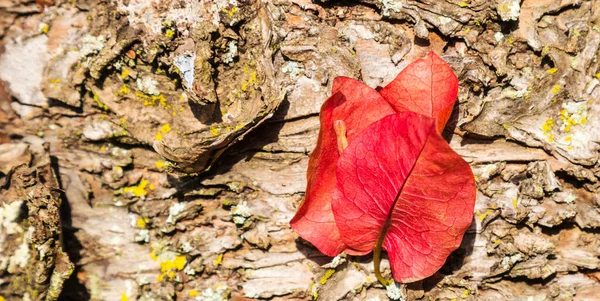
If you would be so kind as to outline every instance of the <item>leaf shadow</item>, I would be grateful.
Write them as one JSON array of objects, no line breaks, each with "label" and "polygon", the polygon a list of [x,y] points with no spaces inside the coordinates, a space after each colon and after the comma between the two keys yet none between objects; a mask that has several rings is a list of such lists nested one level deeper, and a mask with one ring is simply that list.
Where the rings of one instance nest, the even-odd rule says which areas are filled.
[{"label": "leaf shadow", "polygon": [[465,233],[462,239],[460,246],[448,256],[444,265],[432,276],[422,280],[422,289],[426,292],[436,288],[439,283],[447,276],[452,275],[461,269],[465,262],[468,256],[472,255],[477,234],[475,216],[473,216],[471,225],[470,226]]},{"label": "leaf shadow", "polygon": [[454,136],[454,131],[458,124],[460,109],[459,111],[459,106],[458,102],[455,102],[455,104],[453,108],[453,110],[447,123],[442,133],[442,137],[446,140],[448,144],[450,144]]},{"label": "leaf shadow", "polygon": [[307,241],[306,241],[299,237],[295,242],[297,251],[304,255],[304,257],[315,262],[320,266],[330,263],[333,257],[330,257],[322,253],[315,247]]}]

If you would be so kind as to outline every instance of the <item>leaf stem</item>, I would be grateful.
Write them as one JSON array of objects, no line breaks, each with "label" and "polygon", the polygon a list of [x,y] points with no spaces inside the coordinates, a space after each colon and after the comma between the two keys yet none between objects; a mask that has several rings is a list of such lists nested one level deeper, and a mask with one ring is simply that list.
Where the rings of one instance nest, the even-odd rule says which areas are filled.
[{"label": "leaf stem", "polygon": [[382,246],[387,233],[387,231],[389,227],[388,223],[386,222],[382,230],[379,235],[377,243],[374,250],[374,268],[376,277],[381,284],[385,287],[387,287],[389,283],[389,281],[385,279],[382,275],[380,270],[380,266]]}]

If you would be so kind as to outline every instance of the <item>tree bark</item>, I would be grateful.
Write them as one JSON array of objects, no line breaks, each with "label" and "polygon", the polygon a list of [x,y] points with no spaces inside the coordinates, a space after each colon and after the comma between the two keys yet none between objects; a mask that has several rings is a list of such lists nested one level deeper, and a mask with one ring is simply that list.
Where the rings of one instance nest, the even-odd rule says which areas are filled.
[{"label": "tree bark", "polygon": [[[56,1],[0,0],[0,297],[6,300],[239,300],[255,299],[292,300],[387,300],[386,291],[374,277],[372,255],[332,260],[295,235],[288,224],[304,195],[308,157],[316,142],[319,126],[319,108],[329,95],[334,76],[356,77],[374,88],[388,84],[407,64],[433,50],[450,64],[461,82],[457,105],[444,134],[451,146],[471,164],[479,188],[474,219],[460,247],[434,276],[402,287],[406,300],[596,300],[600,294],[600,197],[598,193],[600,137],[600,0],[472,0],[468,1],[386,0],[331,1],[201,0],[124,0]],[[382,260],[384,275],[390,276],[388,261]]]}]

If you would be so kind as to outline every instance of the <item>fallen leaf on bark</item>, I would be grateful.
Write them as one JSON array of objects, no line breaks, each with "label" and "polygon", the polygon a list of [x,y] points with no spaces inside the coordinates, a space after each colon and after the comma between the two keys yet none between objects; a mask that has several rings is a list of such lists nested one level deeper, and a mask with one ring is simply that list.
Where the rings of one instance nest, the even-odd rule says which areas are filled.
[{"label": "fallen leaf on bark", "polygon": [[412,282],[432,275],[443,265],[448,255],[460,245],[464,233],[471,224],[476,195],[474,178],[469,165],[452,149],[436,130],[435,120],[413,113],[398,113],[384,118],[368,127],[348,147],[337,162],[337,185],[332,201],[333,214],[343,242],[351,248],[361,253],[366,253],[381,246],[387,250],[395,280],[401,282]]},{"label": "fallen leaf on bark", "polygon": [[388,251],[394,277],[398,281],[409,282],[428,277],[440,268],[449,254],[459,246],[463,235],[471,222],[475,198],[475,183],[469,165],[449,147],[440,135],[451,113],[456,99],[458,82],[450,67],[433,52],[410,64],[386,87],[379,92],[358,81],[341,76],[334,80],[331,97],[323,104],[320,114],[321,127],[317,144],[308,162],[306,196],[290,224],[300,236],[314,245],[325,255],[334,256],[342,252],[355,255],[364,255],[375,249],[376,276],[383,282],[378,267],[381,247]]}]

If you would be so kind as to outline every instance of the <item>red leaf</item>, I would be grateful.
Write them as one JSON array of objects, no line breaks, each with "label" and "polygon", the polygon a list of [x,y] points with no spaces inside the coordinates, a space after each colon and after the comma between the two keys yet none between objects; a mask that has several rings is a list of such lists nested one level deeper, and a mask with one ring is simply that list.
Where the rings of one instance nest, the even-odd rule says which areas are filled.
[{"label": "red leaf", "polygon": [[471,224],[476,194],[474,178],[469,165],[457,154],[450,147],[437,131],[434,119],[406,112],[388,116],[372,124],[350,143],[338,161],[336,190],[332,201],[333,215],[343,242],[351,248],[359,252],[368,252],[375,247],[380,234],[384,235],[383,247],[387,250],[395,280],[401,282],[412,282],[432,275],[443,265],[448,255],[460,245],[464,233]]},{"label": "red leaf", "polygon": [[394,108],[398,112],[415,112],[435,119],[438,132],[442,132],[452,112],[453,107],[457,97],[458,89],[458,80],[449,65],[434,52],[430,52],[425,58],[415,61],[409,65],[390,83],[379,92]]},{"label": "red leaf", "polygon": [[336,164],[339,158],[338,141],[334,127],[334,121],[343,121],[337,125],[345,126],[347,143],[351,143],[362,131],[374,122],[394,112],[390,105],[373,89],[358,81],[344,77],[338,77],[334,79],[332,95],[322,106],[320,114],[320,120],[321,126],[317,145],[311,154],[307,174],[307,186],[305,198],[294,217],[290,223],[293,229],[303,238],[309,241],[323,253],[330,256],[335,256],[344,250],[351,254],[359,254],[351,250],[346,250],[347,246],[342,241],[336,226],[331,208],[331,199],[336,183]]}]

